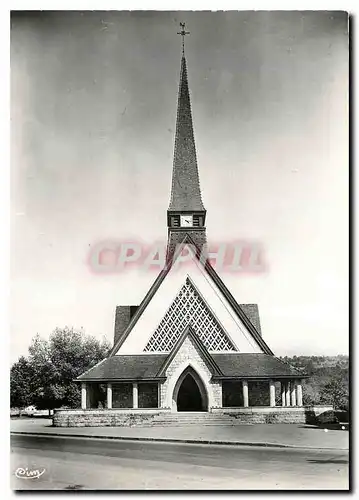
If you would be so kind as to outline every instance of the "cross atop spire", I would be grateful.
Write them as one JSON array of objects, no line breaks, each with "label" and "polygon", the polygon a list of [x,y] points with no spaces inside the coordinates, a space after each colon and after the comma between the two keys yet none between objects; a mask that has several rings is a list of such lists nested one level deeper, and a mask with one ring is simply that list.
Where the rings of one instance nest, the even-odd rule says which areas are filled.
[{"label": "cross atop spire", "polygon": [[190,34],[190,32],[185,30],[185,23],[180,23],[181,31],[176,33],[182,36],[182,53],[184,56],[184,40],[185,36]]}]

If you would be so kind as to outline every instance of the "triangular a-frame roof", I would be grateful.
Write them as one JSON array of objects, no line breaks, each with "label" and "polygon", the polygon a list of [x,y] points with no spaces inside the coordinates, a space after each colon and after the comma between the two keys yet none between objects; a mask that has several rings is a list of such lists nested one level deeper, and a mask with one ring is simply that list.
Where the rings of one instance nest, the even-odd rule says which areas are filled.
[{"label": "triangular a-frame roof", "polygon": [[200,352],[211,368],[212,373],[217,377],[223,375],[219,367],[205,347],[201,340],[190,325],[188,325],[180,336],[171,352],[169,354],[162,366],[157,375],[157,377],[163,377],[168,367],[180,349],[185,339],[189,337]]},{"label": "triangular a-frame roof", "polygon": [[208,260],[201,261],[201,251],[188,233],[185,233],[184,238],[171,259],[167,262],[165,267],[159,274],[142,301],[121,337],[115,343],[109,355],[114,356],[126,339],[145,310],[171,269],[176,260],[180,255],[184,245],[188,244],[195,249],[195,257],[201,264],[204,270],[221,292],[253,338],[265,353],[271,355],[275,355],[272,351],[241,308]]}]

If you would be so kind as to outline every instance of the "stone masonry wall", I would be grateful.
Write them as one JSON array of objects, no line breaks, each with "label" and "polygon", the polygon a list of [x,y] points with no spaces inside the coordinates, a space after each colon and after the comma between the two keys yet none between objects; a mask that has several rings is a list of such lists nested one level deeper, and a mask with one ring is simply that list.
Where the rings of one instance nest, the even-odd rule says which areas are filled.
[{"label": "stone masonry wall", "polygon": [[318,406],[313,407],[276,407],[230,408],[225,408],[217,410],[213,410],[213,413],[218,413],[228,415],[236,419],[239,423],[264,424],[287,423],[297,423],[318,424],[319,422],[332,421],[333,417],[333,406]]},{"label": "stone masonry wall", "polygon": [[222,382],[211,382],[212,389],[214,398],[214,403],[213,407],[218,408],[222,407]]},{"label": "stone masonry wall", "polygon": [[114,338],[114,345],[118,341],[124,332],[128,325],[130,321],[131,317],[131,306],[124,305],[126,306],[117,306],[116,309],[115,315]]},{"label": "stone masonry wall", "polygon": [[[133,411],[135,410],[102,409],[104,410],[55,410],[53,420],[53,426],[58,427],[80,427],[131,426],[151,426],[152,421],[160,414],[164,426],[168,420],[170,424],[176,416],[182,414],[174,414],[169,409],[143,410]],[[320,424],[332,422],[334,417],[332,406],[318,406],[314,407],[275,407],[247,408],[212,408],[209,414],[230,416],[229,425],[239,425],[247,423],[256,423],[267,424],[286,423],[291,424],[295,423]],[[215,420],[212,425],[216,425]]]},{"label": "stone masonry wall", "polygon": [[145,410],[135,411],[130,411],[111,409],[105,409],[101,410],[55,410],[53,418],[53,427],[96,427],[119,426],[127,427],[148,424],[153,420],[153,418],[161,412],[160,410],[152,411]]},{"label": "stone masonry wall", "polygon": [[184,341],[181,347],[172,361],[166,372],[167,379],[161,386],[161,407],[168,407],[173,408],[172,397],[174,387],[181,373],[190,365],[198,372],[207,390],[208,396],[208,402],[210,407],[222,407],[222,387],[221,382],[212,382],[210,381],[212,374],[198,349],[188,336]]}]

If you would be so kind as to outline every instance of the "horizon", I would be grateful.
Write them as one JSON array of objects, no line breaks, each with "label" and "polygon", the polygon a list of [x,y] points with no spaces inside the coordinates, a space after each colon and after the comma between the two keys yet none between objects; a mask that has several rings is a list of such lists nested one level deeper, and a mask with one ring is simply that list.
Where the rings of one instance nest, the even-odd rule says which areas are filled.
[{"label": "horizon", "polygon": [[211,246],[241,240],[262,244],[268,268],[260,273],[247,274],[219,273],[238,303],[258,303],[263,337],[277,356],[348,356],[349,333],[348,296],[348,175],[348,47],[347,14],[343,12],[135,12],[19,11],[11,16],[11,363],[26,353],[31,340],[37,333],[46,339],[55,328],[71,327],[113,342],[115,307],[121,304],[139,304],[157,275],[132,266],[122,272],[100,275],[88,268],[88,254],[100,241],[142,241],[145,247],[167,238],[166,214],[170,196],[174,136],[181,51],[181,38],[176,34],[180,20],[191,33],[186,41],[186,56],[202,199],[207,210],[207,238]]}]

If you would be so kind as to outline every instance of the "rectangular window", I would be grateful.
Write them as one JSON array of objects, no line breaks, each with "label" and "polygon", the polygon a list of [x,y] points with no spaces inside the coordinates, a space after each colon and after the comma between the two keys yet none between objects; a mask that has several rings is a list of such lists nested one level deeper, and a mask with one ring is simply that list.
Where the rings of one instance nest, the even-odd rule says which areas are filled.
[{"label": "rectangular window", "polygon": [[252,381],[248,383],[249,401],[249,406],[269,406],[270,404],[269,385],[269,381]]},{"label": "rectangular window", "polygon": [[121,383],[117,384],[112,384],[112,408],[133,408],[133,388],[132,383]]},{"label": "rectangular window", "polygon": [[242,381],[222,381],[222,407],[243,407],[244,405],[243,400],[243,396]]},{"label": "rectangular window", "polygon": [[138,408],[158,408],[158,383],[138,383]]},{"label": "rectangular window", "polygon": [[87,394],[88,394],[87,399],[87,407],[93,409],[99,409],[106,408],[107,400],[106,402],[107,394],[107,385],[98,383],[88,383]]}]

